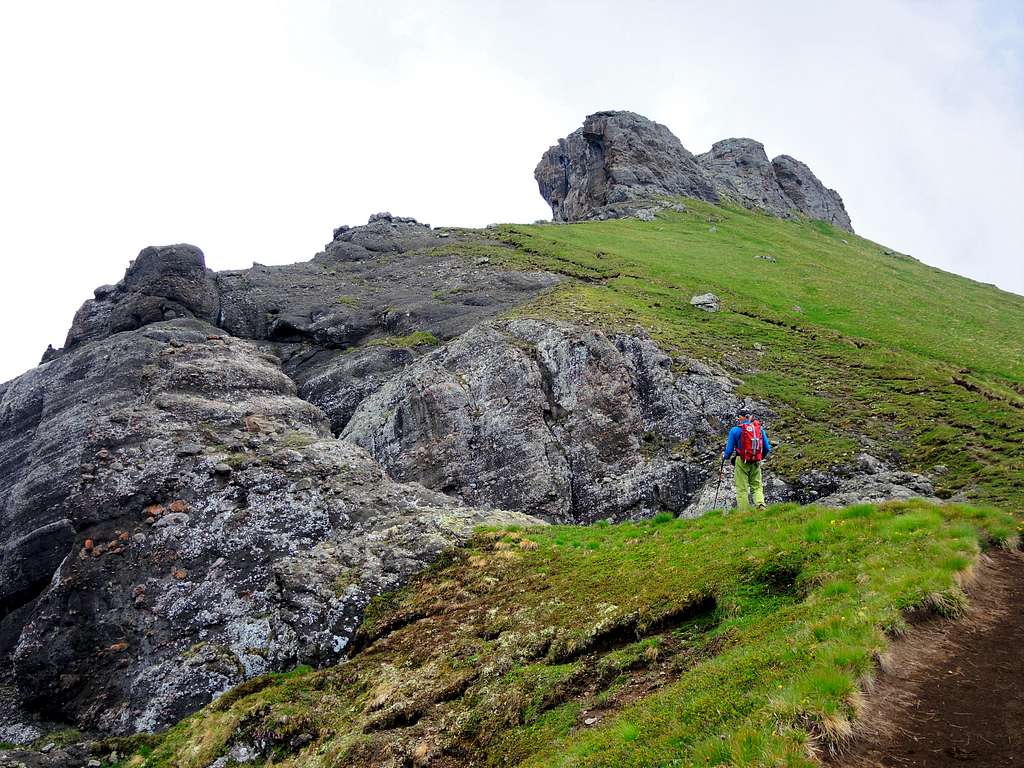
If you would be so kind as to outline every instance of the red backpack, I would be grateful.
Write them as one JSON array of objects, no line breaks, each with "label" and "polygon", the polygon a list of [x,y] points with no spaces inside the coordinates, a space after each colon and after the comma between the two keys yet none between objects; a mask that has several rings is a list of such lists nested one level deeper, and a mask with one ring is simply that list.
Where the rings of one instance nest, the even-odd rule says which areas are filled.
[{"label": "red backpack", "polygon": [[740,425],[741,433],[738,450],[739,457],[745,462],[758,462],[762,460],[763,456],[764,442],[760,423],[756,420],[749,423]]}]

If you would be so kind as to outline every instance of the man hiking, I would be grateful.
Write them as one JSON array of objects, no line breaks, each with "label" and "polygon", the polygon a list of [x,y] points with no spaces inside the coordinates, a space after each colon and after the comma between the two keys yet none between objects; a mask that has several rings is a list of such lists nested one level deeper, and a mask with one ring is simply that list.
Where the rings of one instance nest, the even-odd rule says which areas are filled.
[{"label": "man hiking", "polygon": [[749,510],[748,492],[752,492],[754,503],[758,509],[764,509],[765,505],[761,461],[769,455],[772,449],[766,433],[760,423],[748,413],[742,413],[737,416],[737,424],[730,429],[726,446],[723,453],[722,472],[725,460],[731,460],[735,469],[734,475],[738,510]]}]

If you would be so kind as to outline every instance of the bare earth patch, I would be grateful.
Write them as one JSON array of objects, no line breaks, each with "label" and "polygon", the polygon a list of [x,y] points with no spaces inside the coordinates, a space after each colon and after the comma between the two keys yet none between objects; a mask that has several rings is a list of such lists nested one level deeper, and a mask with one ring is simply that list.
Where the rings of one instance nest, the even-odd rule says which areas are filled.
[{"label": "bare earth patch", "polygon": [[916,626],[907,638],[896,643],[872,692],[860,725],[860,736],[850,751],[833,762],[846,768],[978,766],[1024,765],[1024,553],[998,552],[982,559],[971,592],[971,606],[965,619],[954,621],[932,621]]}]

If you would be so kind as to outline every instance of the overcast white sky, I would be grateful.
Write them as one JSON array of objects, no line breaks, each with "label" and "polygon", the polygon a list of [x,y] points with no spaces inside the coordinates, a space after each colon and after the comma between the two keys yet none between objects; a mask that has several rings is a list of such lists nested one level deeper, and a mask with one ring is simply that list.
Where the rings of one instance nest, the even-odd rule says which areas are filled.
[{"label": "overcast white sky", "polygon": [[531,174],[543,150],[599,109],[631,109],[669,126],[693,153],[721,138],[746,135],[764,142],[769,155],[793,154],[842,194],[857,232],[938,266],[1024,294],[1024,243],[1021,190],[1024,179],[1024,2],[642,2],[517,2],[397,0],[386,2],[191,2],[3,0],[0,6],[0,219],[3,277],[0,281],[0,382],[33,366],[48,343],[60,346],[75,310],[97,285],[118,281],[129,261],[146,245],[186,241],[201,246],[214,270],[304,260],[322,248],[336,225],[364,223],[369,214],[383,209],[438,225],[473,225],[549,217]]}]

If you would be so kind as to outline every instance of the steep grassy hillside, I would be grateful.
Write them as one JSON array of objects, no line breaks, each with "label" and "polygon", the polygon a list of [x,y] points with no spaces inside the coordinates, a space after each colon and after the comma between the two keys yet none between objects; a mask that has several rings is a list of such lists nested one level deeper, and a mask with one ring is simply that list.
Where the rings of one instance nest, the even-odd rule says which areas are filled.
[{"label": "steep grassy hillside", "polygon": [[663,516],[641,523],[584,527],[559,526],[480,532],[474,543],[400,592],[375,602],[361,629],[359,649],[351,662],[329,669],[253,679],[170,731],[153,752],[146,750],[128,764],[200,768],[220,755],[243,755],[255,745],[267,755],[266,764],[294,766],[512,766],[810,765],[813,752],[844,741],[859,706],[862,677],[871,674],[890,634],[903,631],[906,611],[918,608],[955,616],[965,603],[958,583],[969,571],[980,545],[1009,544],[1017,537],[1011,516],[989,510],[908,502],[834,510],[786,505],[745,516],[715,513],[693,521]]},{"label": "steep grassy hillside", "polygon": [[[686,201],[687,213],[663,212],[655,223],[631,219],[557,226],[505,226],[499,234],[517,250],[493,250],[495,259],[553,269],[582,278],[527,308],[526,312],[588,321],[607,328],[642,326],[667,348],[722,362],[745,382],[743,391],[773,404],[778,412],[770,425],[784,447],[776,456],[775,470],[792,479],[805,470],[841,463],[862,449],[934,476],[940,497],[955,496],[1017,508],[1024,508],[1024,336],[1024,298],[938,270],[821,222],[780,220],[738,208]],[[711,290],[723,299],[723,311],[713,315],[689,306],[691,296]]]}]

